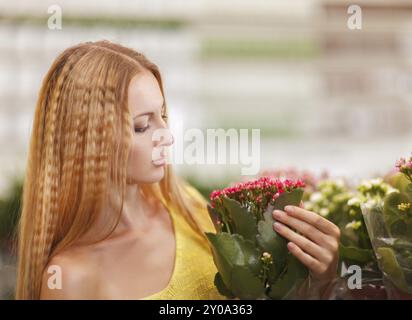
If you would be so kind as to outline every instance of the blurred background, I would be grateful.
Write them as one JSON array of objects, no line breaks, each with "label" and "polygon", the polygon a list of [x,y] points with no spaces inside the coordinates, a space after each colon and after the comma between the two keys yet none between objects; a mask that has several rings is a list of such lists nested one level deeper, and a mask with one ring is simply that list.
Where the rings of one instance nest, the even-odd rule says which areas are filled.
[{"label": "blurred background", "polygon": [[[171,123],[182,121],[185,128],[261,129],[261,170],[292,167],[320,173],[326,170],[332,175],[361,179],[384,174],[392,168],[395,160],[410,153],[412,145],[412,1],[357,0],[356,4],[362,8],[362,30],[352,30],[347,27],[349,2],[336,0],[279,0],[275,1],[251,0],[186,0],[115,1],[111,0],[89,1],[82,0],[60,1],[53,0],[21,1],[0,0],[0,141],[2,148],[0,155],[0,299],[12,298],[15,279],[15,256],[12,252],[12,236],[19,209],[19,201],[35,104],[42,79],[56,56],[66,48],[79,42],[107,39],[133,48],[143,53],[160,67],[163,76]],[[176,165],[176,169],[206,195],[213,188],[241,179],[239,167],[227,165],[184,165]],[[57,4],[62,11],[62,29],[48,29],[48,7]]]}]

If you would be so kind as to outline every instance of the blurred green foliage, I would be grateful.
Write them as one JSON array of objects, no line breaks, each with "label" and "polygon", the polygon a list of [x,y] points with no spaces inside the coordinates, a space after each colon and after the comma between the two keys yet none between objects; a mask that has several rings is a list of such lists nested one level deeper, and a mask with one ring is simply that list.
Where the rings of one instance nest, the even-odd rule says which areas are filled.
[{"label": "blurred green foliage", "polygon": [[[162,29],[177,29],[187,25],[188,22],[180,19],[166,18],[145,18],[129,16],[122,17],[102,16],[95,16],[91,15],[83,16],[73,16],[65,14],[62,23],[65,26],[88,27],[100,27],[102,26],[118,28],[139,28]],[[24,24],[39,25],[43,26],[48,20],[49,16],[18,15],[0,15],[0,21],[3,22],[13,24]]]},{"label": "blurred green foliage", "polygon": [[253,59],[258,58],[263,59],[267,58],[274,59],[312,59],[318,56],[320,52],[320,50],[316,42],[309,39],[287,39],[281,40],[261,39],[233,39],[211,38],[203,41],[201,49],[201,56],[204,58],[224,58],[231,59],[242,58],[240,59],[249,58]]},{"label": "blurred green foliage", "polygon": [[10,241],[12,241],[15,235],[17,225],[21,210],[21,201],[23,181],[21,179],[13,180],[9,189],[0,199],[0,243],[7,243]]},{"label": "blurred green foliage", "polygon": [[217,182],[209,183],[205,183],[193,176],[189,175],[185,176],[185,180],[191,185],[195,188],[204,196],[207,201],[209,201],[209,199],[211,192],[217,189],[221,189],[222,185],[227,185],[230,183],[230,179],[228,179],[224,181],[216,183]]}]

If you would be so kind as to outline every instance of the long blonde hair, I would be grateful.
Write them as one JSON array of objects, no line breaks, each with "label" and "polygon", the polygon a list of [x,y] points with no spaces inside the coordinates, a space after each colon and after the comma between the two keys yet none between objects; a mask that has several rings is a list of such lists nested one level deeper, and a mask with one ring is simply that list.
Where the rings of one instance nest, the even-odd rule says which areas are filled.
[{"label": "long blonde hair", "polygon": [[[142,54],[128,48],[106,41],[83,43],[69,48],[59,55],[52,65],[43,81],[39,94],[35,112],[22,196],[22,212],[19,225],[18,242],[18,261],[16,299],[39,299],[43,272],[52,257],[78,240],[90,227],[95,221],[110,192],[108,186],[113,184],[120,193],[122,208],[126,184],[126,167],[132,136],[132,120],[127,104],[128,87],[132,77],[144,68],[152,72],[159,84],[162,94],[164,94],[161,76],[158,68]],[[164,178],[160,182],[141,188],[144,194],[159,200],[164,204],[175,206],[180,214],[185,215],[193,228],[203,236],[202,229],[194,214],[196,210],[205,208],[204,198],[187,196],[187,183],[173,174],[171,168],[167,165]],[[113,218],[111,230],[106,236],[116,228],[122,210]],[[167,113],[166,103],[164,109]]]}]

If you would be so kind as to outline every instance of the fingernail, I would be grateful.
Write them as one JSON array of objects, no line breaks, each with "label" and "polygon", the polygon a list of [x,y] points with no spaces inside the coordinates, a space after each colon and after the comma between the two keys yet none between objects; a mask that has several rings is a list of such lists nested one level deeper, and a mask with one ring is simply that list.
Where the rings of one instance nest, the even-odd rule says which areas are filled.
[{"label": "fingernail", "polygon": [[274,223],[274,228],[277,229],[281,229],[281,224],[277,222]]},{"label": "fingernail", "polygon": [[286,206],[285,209],[285,211],[292,212],[293,212],[294,208],[295,207],[288,205],[290,206]]},{"label": "fingernail", "polygon": [[274,210],[273,215],[275,218],[281,218],[283,213],[282,211],[278,210]]}]

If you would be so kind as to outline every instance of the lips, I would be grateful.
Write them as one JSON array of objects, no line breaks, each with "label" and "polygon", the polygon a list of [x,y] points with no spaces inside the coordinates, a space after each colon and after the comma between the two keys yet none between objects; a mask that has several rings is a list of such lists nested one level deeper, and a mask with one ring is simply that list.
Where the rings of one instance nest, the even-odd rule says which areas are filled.
[{"label": "lips", "polygon": [[161,166],[166,164],[167,160],[167,151],[165,147],[158,147],[158,149],[156,153],[152,154],[152,163],[156,166]]},{"label": "lips", "polygon": [[166,158],[162,157],[164,158],[160,158],[156,160],[152,160],[152,162],[155,166],[159,166],[167,164],[166,163]]}]

